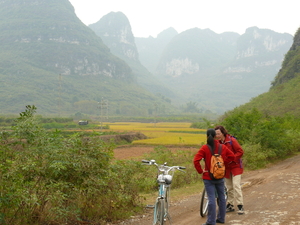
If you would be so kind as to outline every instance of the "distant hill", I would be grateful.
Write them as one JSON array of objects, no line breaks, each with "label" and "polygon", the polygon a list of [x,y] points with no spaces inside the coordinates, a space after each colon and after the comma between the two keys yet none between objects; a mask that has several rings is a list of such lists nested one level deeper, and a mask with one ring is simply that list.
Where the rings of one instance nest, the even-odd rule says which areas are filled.
[{"label": "distant hill", "polygon": [[[131,31],[130,23],[125,15],[120,12],[107,14],[96,23],[87,27],[75,16],[74,9],[68,0],[54,0],[50,1],[40,0],[1,0],[0,5],[0,105],[0,114],[18,113],[23,110],[25,105],[32,104],[36,105],[40,114],[49,115],[72,115],[77,114],[100,115],[99,104],[103,99],[108,101],[110,114],[117,115],[153,116],[153,112],[158,110],[160,114],[168,114],[179,113],[178,108],[184,112],[184,106],[192,106],[195,112],[212,112],[221,114],[247,102],[252,98],[264,92],[268,91],[272,82],[272,90],[296,77],[297,65],[295,55],[300,38],[293,40],[293,36],[255,27],[248,28],[243,36],[233,32],[218,34],[209,29],[193,28],[178,34],[172,27],[163,31],[155,38],[135,38]],[[284,56],[289,49],[285,62],[281,65]]]},{"label": "distant hill", "polygon": [[[271,82],[280,68],[284,55],[288,50],[292,44],[292,35],[277,33],[271,30],[251,27],[242,35],[232,32],[227,32],[220,34],[215,33],[209,29],[204,29],[194,28],[183,32],[173,37],[164,49],[160,57],[154,73],[167,87],[177,93],[181,97],[171,101],[181,106],[187,102],[194,102],[203,110],[209,110],[221,114],[228,110],[245,103],[254,97],[266,91],[270,88]],[[148,54],[139,50],[140,58],[142,54]]]},{"label": "distant hill", "polygon": [[176,96],[166,86],[162,85],[158,78],[154,77],[152,73],[149,72],[145,66],[140,63],[139,54],[136,46],[135,39],[132,33],[131,26],[129,22],[127,17],[121,12],[111,12],[106,15],[102,17],[99,21],[89,26],[103,41],[113,54],[124,60],[130,67],[138,82],[141,86],[155,94],[163,95],[166,93],[171,96]]},{"label": "distant hill", "polygon": [[111,50],[113,54],[123,58],[124,59],[129,59],[133,61],[139,61],[138,52],[134,41],[134,37],[131,30],[131,26],[126,16],[121,12],[112,12],[102,17],[102,18],[97,22],[88,26],[101,38],[107,47]]},{"label": "distant hill", "polygon": [[109,102],[109,109],[112,114],[133,115],[147,115],[154,110],[156,104],[168,110],[174,110],[170,103],[154,95],[137,84],[133,70],[125,61],[114,55],[111,51],[95,33],[81,22],[75,15],[74,9],[68,0],[53,0],[49,1],[41,0],[2,0],[0,4],[0,76],[1,84],[0,107],[0,114],[19,113],[24,109],[25,105],[32,104],[36,105],[40,114],[53,115],[71,115],[77,113],[96,115],[100,113],[99,104],[103,98]]},{"label": "distant hill", "polygon": [[294,37],[292,46],[287,53],[284,58],[281,69],[280,69],[272,83],[272,86],[269,91],[258,96],[252,99],[247,103],[240,106],[228,112],[231,113],[236,111],[240,111],[251,110],[252,108],[256,108],[263,112],[267,115],[271,115],[280,116],[286,113],[292,115],[299,117],[300,115],[300,101],[299,103],[300,94],[299,92],[300,88],[300,27]]},{"label": "distant hill", "polygon": [[139,53],[139,57],[142,64],[152,73],[156,71],[158,64],[159,61],[163,51],[165,48],[169,43],[178,33],[174,28],[171,27],[167,29],[158,34],[156,38],[149,36],[151,37],[145,38],[135,37],[135,42]]}]

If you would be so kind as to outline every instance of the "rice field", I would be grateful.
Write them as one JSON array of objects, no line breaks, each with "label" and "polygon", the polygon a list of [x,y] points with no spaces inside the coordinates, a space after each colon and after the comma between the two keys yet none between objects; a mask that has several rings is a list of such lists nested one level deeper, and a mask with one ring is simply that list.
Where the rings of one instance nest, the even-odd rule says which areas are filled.
[{"label": "rice field", "polygon": [[121,122],[120,122],[118,123],[104,123],[109,125],[109,130],[113,131],[124,132],[141,132],[149,138],[147,139],[134,141],[132,144],[138,144],[161,145],[196,145],[198,146],[206,142],[206,130],[200,129],[190,128],[191,123],[182,123],[176,122],[172,123],[168,122],[156,123]]}]

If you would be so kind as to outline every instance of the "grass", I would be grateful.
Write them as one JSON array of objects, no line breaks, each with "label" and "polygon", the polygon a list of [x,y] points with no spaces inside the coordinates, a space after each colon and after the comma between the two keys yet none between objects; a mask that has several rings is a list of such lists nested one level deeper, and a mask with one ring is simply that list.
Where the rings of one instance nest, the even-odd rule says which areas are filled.
[{"label": "grass", "polygon": [[[190,128],[191,123],[174,122],[153,123],[125,122],[119,123],[104,123],[109,126],[109,131],[118,132],[140,132],[144,134],[150,138],[143,140],[139,140],[133,141],[132,145],[139,145],[143,144],[156,145],[162,146],[163,145],[168,146],[166,145],[190,146],[192,145],[199,146],[205,142],[206,142],[206,130],[202,129]],[[171,188],[171,202],[175,202],[193,195],[199,195],[199,205],[200,203],[200,198],[203,188],[202,175],[199,175],[199,181],[195,183],[191,183],[179,188]],[[141,193],[144,205],[153,205],[157,196],[157,191],[153,191],[153,192],[145,194],[146,193]],[[176,174],[175,177],[176,180]]]},{"label": "grass", "polygon": [[194,146],[194,145],[198,146],[202,144],[206,141],[206,137],[205,130],[201,129],[191,128],[190,129],[191,123],[170,122],[158,123],[152,123],[125,122],[121,123],[105,123],[110,127],[109,131],[124,132],[140,132],[146,135],[149,139],[139,140],[133,141],[133,145],[137,144],[162,145],[181,145]]},{"label": "grass", "polygon": [[[171,202],[176,202],[193,195],[199,195],[199,206],[200,204],[200,199],[202,191],[204,186],[201,178],[203,176],[199,175],[199,182],[191,184],[188,184],[187,186],[179,188],[174,189],[173,190],[171,186],[171,192],[170,196]],[[152,205],[154,204],[157,197],[158,192],[152,192],[154,193],[146,194],[141,194],[141,197],[143,197],[145,206],[146,205]]]}]

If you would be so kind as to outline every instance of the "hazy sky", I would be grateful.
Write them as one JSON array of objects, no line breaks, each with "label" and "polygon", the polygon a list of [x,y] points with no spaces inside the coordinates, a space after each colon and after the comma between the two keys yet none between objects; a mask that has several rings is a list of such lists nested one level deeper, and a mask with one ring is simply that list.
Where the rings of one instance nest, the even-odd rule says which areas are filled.
[{"label": "hazy sky", "polygon": [[155,37],[162,31],[172,26],[178,33],[196,27],[203,29],[208,28],[217,33],[221,33],[227,31],[231,31],[243,34],[247,28],[254,26],[273,30],[280,33],[289,33],[293,36],[300,26],[300,15],[299,17],[300,4],[299,0],[225,0],[104,0],[69,0],[75,9],[75,13],[82,22],[87,25],[97,22],[105,15],[111,12],[123,12],[127,17],[130,23],[134,37],[147,37],[151,36]]}]

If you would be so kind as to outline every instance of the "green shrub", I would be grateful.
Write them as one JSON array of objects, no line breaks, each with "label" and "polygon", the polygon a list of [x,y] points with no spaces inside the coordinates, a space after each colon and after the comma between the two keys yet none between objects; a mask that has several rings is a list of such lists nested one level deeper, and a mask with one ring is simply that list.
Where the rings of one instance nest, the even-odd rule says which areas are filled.
[{"label": "green shrub", "polygon": [[[90,221],[96,224],[103,224],[121,219],[127,218],[143,209],[140,193],[157,192],[157,168],[153,166],[146,166],[139,162],[128,160],[113,161],[114,144],[102,142],[99,136],[105,132],[84,132],[52,130],[46,130],[41,125],[35,115],[36,111],[35,106],[27,106],[25,112],[20,113],[20,117],[15,120],[12,132],[6,131],[0,132],[0,170],[1,174],[0,191],[0,224],[32,225],[39,224],[75,224],[79,221]],[[300,149],[299,127],[300,120],[287,115],[283,117],[271,117],[263,115],[254,109],[250,112],[236,113],[225,118],[220,123],[226,127],[230,133],[236,136],[245,151],[244,158],[244,164],[247,169],[255,169],[263,167],[272,160],[282,158]],[[172,188],[183,187],[201,180],[201,176],[195,170],[192,162],[195,152],[179,150],[173,152],[166,147],[159,146],[154,151],[144,156],[147,160],[155,159],[158,164],[166,163],[170,166],[186,166],[186,173],[175,171]]]},{"label": "green shrub", "polygon": [[58,130],[52,131],[47,131],[40,127],[35,116],[36,107],[27,105],[25,112],[20,113],[20,117],[16,121],[13,132],[9,136],[9,142],[6,135],[1,135],[0,156],[1,181],[0,186],[0,224],[28,225],[41,224],[76,224],[80,221],[87,220],[100,224],[119,219],[134,213],[142,208],[139,201],[139,196],[134,188],[135,180],[128,179],[138,164],[131,166],[126,163],[112,164],[114,145],[105,143],[95,135],[85,139],[80,133],[75,133],[66,138]]},{"label": "green shrub", "polygon": [[253,170],[258,169],[264,167],[269,163],[271,163],[267,160],[275,156],[275,154],[272,150],[264,148],[258,143],[259,144],[244,144],[243,147],[244,151],[243,162],[243,166],[250,170]]},{"label": "green shrub", "polygon": [[265,166],[267,160],[268,162],[284,158],[300,150],[300,119],[289,115],[285,115],[280,117],[264,115],[256,109],[251,110],[253,111],[245,112],[235,112],[228,115],[220,122],[228,131],[232,135],[236,136],[239,142],[243,147],[245,151],[244,157],[247,161],[246,167],[249,167],[249,169],[258,168]]}]

